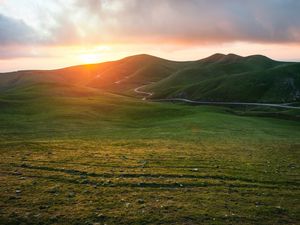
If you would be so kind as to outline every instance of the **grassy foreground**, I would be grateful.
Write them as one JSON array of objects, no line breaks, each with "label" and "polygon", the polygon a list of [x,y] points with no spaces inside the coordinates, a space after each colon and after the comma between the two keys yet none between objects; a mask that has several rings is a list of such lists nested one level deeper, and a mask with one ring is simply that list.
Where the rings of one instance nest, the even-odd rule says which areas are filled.
[{"label": "grassy foreground", "polygon": [[92,89],[64,86],[56,87],[46,84],[42,86],[32,86],[1,95],[0,100],[0,224],[273,224],[298,224],[300,220],[299,213],[300,200],[299,177],[300,122],[295,120],[286,120],[273,118],[235,115],[225,108],[151,103],[99,92]]}]

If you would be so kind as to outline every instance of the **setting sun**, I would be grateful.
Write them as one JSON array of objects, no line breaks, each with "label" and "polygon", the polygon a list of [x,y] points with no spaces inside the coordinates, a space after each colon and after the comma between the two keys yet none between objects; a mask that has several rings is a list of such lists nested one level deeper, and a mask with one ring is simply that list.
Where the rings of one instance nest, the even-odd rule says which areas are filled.
[{"label": "setting sun", "polygon": [[80,54],[79,57],[81,62],[87,64],[93,63],[97,63],[97,62],[101,61],[101,54],[90,53],[88,54]]}]

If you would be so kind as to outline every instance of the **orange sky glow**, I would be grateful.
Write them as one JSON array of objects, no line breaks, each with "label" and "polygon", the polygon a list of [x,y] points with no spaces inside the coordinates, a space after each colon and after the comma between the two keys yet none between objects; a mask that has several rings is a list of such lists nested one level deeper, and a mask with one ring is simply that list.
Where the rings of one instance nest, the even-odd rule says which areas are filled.
[{"label": "orange sky glow", "polygon": [[268,0],[263,1],[253,0],[247,0],[243,1],[233,0],[229,2],[224,0],[211,1],[203,0],[189,0],[185,1],[173,0],[156,1],[142,0],[88,0],[84,1],[74,0],[46,0],[42,1],[34,0],[0,0],[0,72],[28,69],[51,69],[80,64],[94,63],[115,60],[131,55],[145,53],[168,59],[182,61],[201,59],[215,53],[235,53],[243,56],[257,54],[262,54],[274,59],[284,61],[300,61],[300,1]]}]

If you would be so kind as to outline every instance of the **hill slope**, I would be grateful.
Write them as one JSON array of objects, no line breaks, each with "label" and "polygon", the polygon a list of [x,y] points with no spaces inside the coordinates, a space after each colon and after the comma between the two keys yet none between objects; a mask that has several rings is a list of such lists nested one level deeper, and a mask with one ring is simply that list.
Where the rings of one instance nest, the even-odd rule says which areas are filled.
[{"label": "hill slope", "polygon": [[216,54],[210,57],[197,61],[183,69],[158,82],[147,86],[142,90],[153,92],[152,98],[169,98],[178,97],[196,100],[215,101],[230,101],[253,102],[292,102],[300,100],[300,63],[287,63],[274,61],[266,57],[257,55],[255,56],[243,57],[231,54],[227,55]]},{"label": "hill slope", "polygon": [[155,99],[181,97],[194,100],[217,101],[264,102],[274,102],[278,103],[289,102],[300,102],[300,63],[279,62],[260,55],[244,57],[232,54],[215,54],[211,56],[201,60],[186,62],[179,62],[171,61],[148,55],[138,55],[127,57],[121,60],[96,64],[76,66],[55,70],[33,71],[22,71],[0,74],[0,91],[6,91],[15,88],[41,83],[46,83],[75,85],[83,87],[90,87],[120,94],[140,97],[140,95],[133,90],[143,85],[145,86],[138,90],[153,93],[151,98]]},{"label": "hill slope", "polygon": [[[300,131],[299,112],[273,109],[260,112],[254,109],[232,109],[208,106],[192,107],[188,105],[152,102],[107,92],[103,89],[114,91],[112,87],[120,87],[125,94],[134,86],[169,79],[187,68],[220,63],[213,56],[212,62],[199,62],[175,63],[150,57],[154,62],[148,64],[142,60],[137,62],[123,60],[107,63],[74,67],[52,71],[30,71],[0,75],[2,91],[0,93],[0,172],[1,176],[0,195],[1,212],[0,224],[111,224],[215,224],[260,225],[289,224],[299,224],[299,168]],[[116,77],[105,85],[93,81],[99,74],[109,70],[107,77],[113,73],[114,69],[127,68],[129,72],[121,75],[116,72]],[[294,71],[293,64],[267,66],[273,75],[272,68],[282,67],[282,72]],[[289,120],[265,117],[269,112],[274,118],[277,113],[291,113]],[[206,74],[213,79],[221,79],[226,73],[218,74]],[[159,69],[153,77],[150,68]],[[124,79],[130,71],[132,78]],[[191,84],[187,78],[185,85]],[[124,80],[117,83],[118,79]]]},{"label": "hill slope", "polygon": [[[0,91],[2,91],[17,87],[21,87],[34,84],[41,83],[71,84],[85,86],[114,91],[125,90],[135,87],[138,85],[145,84],[158,81],[168,76],[188,64],[184,62],[175,62],[148,55],[142,55],[131,56],[120,60],[95,64],[91,64],[75,66],[54,70],[35,70],[21,71],[6,73],[0,73]],[[129,85],[129,88],[124,86]]]},{"label": "hill slope", "polygon": [[218,58],[214,56],[197,62],[192,66],[173,74],[167,78],[149,86],[144,90],[154,92],[153,98],[159,98],[182,97],[195,100],[216,101],[232,101],[255,102],[291,102],[300,100],[300,63],[289,63],[277,62],[262,56],[256,56],[244,57],[228,55]]}]

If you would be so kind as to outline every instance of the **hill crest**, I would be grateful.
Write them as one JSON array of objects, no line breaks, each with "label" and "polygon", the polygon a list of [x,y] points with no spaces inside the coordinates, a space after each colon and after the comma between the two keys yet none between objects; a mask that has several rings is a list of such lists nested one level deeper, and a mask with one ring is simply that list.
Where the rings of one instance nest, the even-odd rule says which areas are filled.
[{"label": "hill crest", "polygon": [[30,70],[5,73],[0,73],[0,93],[7,90],[34,84],[44,83],[63,84],[67,84],[85,87],[89,87],[119,94],[140,97],[138,93],[133,91],[140,87],[144,87],[140,91],[144,90],[153,93],[150,98],[166,98],[182,96],[192,100],[221,101],[285,102],[292,101],[300,101],[300,63],[279,62],[262,55],[253,55],[244,57],[232,53],[226,54],[217,53],[206,58],[194,61],[173,61],[146,54],[142,54],[126,57],[120,60],[105,62],[96,64],[80,65],[54,70]]}]

